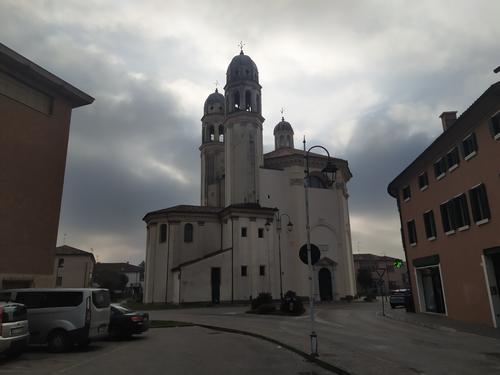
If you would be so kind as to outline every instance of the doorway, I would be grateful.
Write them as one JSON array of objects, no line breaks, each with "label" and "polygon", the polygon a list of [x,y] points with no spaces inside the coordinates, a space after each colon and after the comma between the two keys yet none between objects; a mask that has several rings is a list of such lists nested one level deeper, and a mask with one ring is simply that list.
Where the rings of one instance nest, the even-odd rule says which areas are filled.
[{"label": "doorway", "polygon": [[417,269],[417,272],[421,289],[423,293],[423,307],[426,312],[431,312],[435,313],[446,314],[446,310],[445,305],[442,285],[439,265],[422,268]]},{"label": "doorway", "polygon": [[215,267],[211,268],[211,287],[212,303],[216,304],[220,303],[220,294],[221,272],[221,268],[219,267]]},{"label": "doorway", "polygon": [[330,301],[333,299],[332,282],[331,271],[326,268],[321,268],[318,273],[320,297],[321,301]]}]

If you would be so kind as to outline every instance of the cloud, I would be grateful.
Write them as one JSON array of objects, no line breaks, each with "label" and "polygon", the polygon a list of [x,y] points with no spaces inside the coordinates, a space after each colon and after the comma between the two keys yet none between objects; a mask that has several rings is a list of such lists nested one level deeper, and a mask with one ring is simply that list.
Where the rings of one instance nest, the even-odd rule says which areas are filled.
[{"label": "cloud", "polygon": [[246,42],[244,49],[258,65],[263,92],[264,138],[265,150],[270,151],[274,144],[272,130],[281,117],[280,108],[285,106],[285,117],[294,127],[297,146],[305,133],[309,144],[324,144],[335,156],[347,159],[354,176],[349,185],[353,242],[360,241],[361,251],[372,251],[396,256],[402,252],[395,201],[386,192],[387,184],[441,132],[438,114],[447,110],[464,111],[496,78],[491,71],[500,61],[498,45],[500,4],[492,1],[425,1],[406,3],[396,1],[320,2],[288,1],[142,1],[29,1],[5,0],[0,3],[0,34],[4,43],[35,62],[95,97],[95,104],[74,110],[72,119],[59,238],[85,249],[94,248],[102,260],[128,260],[137,263],[144,259],[145,233],[142,217],[147,211],[182,203],[197,204],[199,197],[199,147],[203,103],[217,79],[222,84],[229,60],[238,52],[236,44],[240,39]]}]

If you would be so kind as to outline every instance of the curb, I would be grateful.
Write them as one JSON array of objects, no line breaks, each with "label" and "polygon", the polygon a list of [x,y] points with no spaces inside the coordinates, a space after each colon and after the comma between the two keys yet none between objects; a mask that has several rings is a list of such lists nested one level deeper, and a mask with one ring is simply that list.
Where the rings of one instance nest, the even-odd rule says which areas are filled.
[{"label": "curb", "polygon": [[[450,332],[458,332],[469,333],[471,332],[464,331],[449,327],[441,325],[438,325],[430,323],[426,323],[404,318],[394,316],[386,313],[385,318],[410,324],[423,327],[425,328],[445,331]],[[377,315],[381,317],[385,317],[378,312]]]},{"label": "curb", "polygon": [[[203,324],[193,323],[189,323],[193,326],[196,326],[208,329],[230,333],[243,335],[257,338],[262,340],[267,341],[280,346],[299,355],[305,359],[316,364],[320,367],[324,369],[332,372],[339,375],[352,375],[352,374],[340,368],[322,360],[316,357],[312,357],[308,354],[292,346],[275,339],[259,334],[241,330]],[[183,327],[189,327],[187,325]]]}]

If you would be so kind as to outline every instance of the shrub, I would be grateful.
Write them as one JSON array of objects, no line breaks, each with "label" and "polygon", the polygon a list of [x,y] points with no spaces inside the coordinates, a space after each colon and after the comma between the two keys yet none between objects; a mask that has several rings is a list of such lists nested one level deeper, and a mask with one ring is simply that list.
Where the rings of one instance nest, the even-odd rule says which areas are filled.
[{"label": "shrub", "polygon": [[257,298],[253,299],[251,303],[251,309],[253,310],[257,310],[261,305],[272,304],[273,304],[273,300],[271,294],[269,293],[260,293]]},{"label": "shrub", "polygon": [[301,300],[297,297],[296,293],[290,290],[285,293],[285,294],[281,302],[280,307],[280,311],[285,312],[283,313],[302,314],[305,310]]},{"label": "shrub", "polygon": [[274,312],[276,310],[274,304],[270,303],[260,305],[257,309],[257,313],[260,314],[266,314]]}]

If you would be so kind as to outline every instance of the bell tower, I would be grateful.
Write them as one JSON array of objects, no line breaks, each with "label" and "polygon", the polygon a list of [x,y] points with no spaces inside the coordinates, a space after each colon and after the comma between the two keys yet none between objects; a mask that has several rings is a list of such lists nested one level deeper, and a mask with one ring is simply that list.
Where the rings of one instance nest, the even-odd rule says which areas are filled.
[{"label": "bell tower", "polygon": [[224,179],[225,173],[224,162],[225,164],[224,155],[225,131],[223,123],[224,121],[224,96],[216,89],[214,93],[210,94],[206,100],[204,106],[204,114],[202,118],[202,143],[200,147],[201,167],[201,206],[223,207],[225,203],[225,183]]},{"label": "bell tower", "polygon": [[260,86],[257,66],[249,56],[245,55],[242,48],[240,54],[234,57],[228,67],[226,75],[225,96],[225,107],[226,117],[224,123],[224,128],[226,132],[225,142],[225,205],[259,202],[259,169],[263,162],[263,151],[262,128],[264,120],[262,116],[261,99],[261,86]]}]

